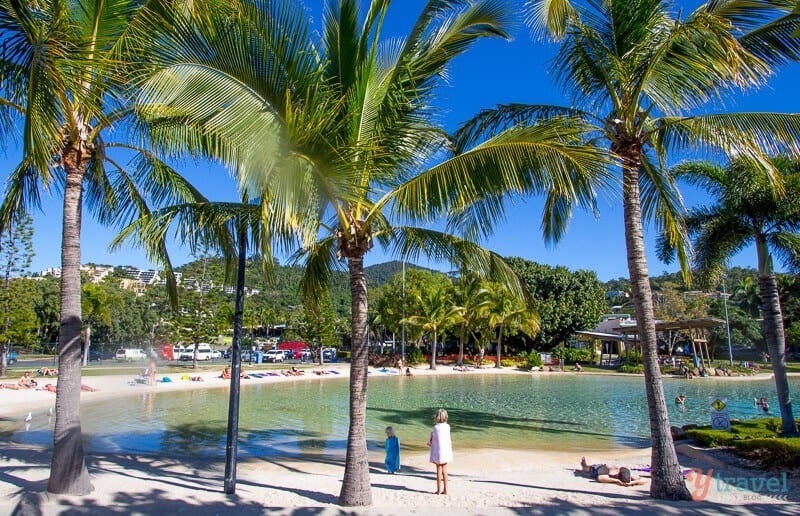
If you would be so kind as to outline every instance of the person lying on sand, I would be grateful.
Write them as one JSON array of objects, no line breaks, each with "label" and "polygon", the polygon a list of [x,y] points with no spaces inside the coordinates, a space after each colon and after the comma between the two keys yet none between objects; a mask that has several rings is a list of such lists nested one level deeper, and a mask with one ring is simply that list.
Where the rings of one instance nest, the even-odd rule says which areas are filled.
[{"label": "person lying on sand", "polygon": [[[44,386],[42,390],[44,390],[52,393],[56,393],[56,386],[53,384],[49,383]],[[100,390],[89,386],[85,384],[81,384],[81,389],[82,391],[93,392]]]},{"label": "person lying on sand", "polygon": [[37,372],[39,375],[47,377],[50,376],[57,376],[58,374],[58,369],[43,367],[39,369],[38,368]]},{"label": "person lying on sand", "polygon": [[611,483],[627,487],[632,486],[645,484],[648,480],[632,475],[629,468],[614,466],[610,467],[605,464],[588,465],[584,456],[581,461],[581,469],[580,473],[602,483]]},{"label": "person lying on sand", "polygon": [[20,386],[16,384],[0,384],[0,389],[20,390]]}]

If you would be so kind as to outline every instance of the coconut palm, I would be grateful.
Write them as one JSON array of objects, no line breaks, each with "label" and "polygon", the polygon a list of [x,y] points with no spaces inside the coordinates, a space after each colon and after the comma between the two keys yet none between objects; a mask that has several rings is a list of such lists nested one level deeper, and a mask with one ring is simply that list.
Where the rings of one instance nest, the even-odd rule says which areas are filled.
[{"label": "coconut palm", "polygon": [[751,276],[745,277],[734,286],[733,293],[733,300],[738,306],[752,317],[757,319],[759,312],[759,286],[757,281]]},{"label": "coconut palm", "polygon": [[489,292],[489,300],[485,315],[489,328],[497,331],[496,352],[496,368],[501,368],[501,362],[503,338],[506,333],[511,334],[521,331],[531,337],[538,333],[540,320],[538,313],[529,305],[527,301],[508,289],[505,285],[495,283],[490,285]]},{"label": "coconut palm", "polygon": [[[663,165],[671,153],[689,149],[747,157],[771,170],[767,156],[788,150],[799,151],[800,116],[769,113],[690,114],[736,89],[761,87],[776,65],[798,56],[798,40],[789,34],[800,21],[791,12],[794,2],[709,1],[684,17],[671,11],[673,4],[659,0],[609,0],[581,3],[564,0],[531,0],[526,3],[527,21],[536,36],[549,37],[561,42],[552,66],[563,88],[574,96],[571,106],[511,104],[485,110],[461,127],[457,136],[458,148],[466,148],[488,136],[495,137],[565,118],[578,119],[592,126],[591,143],[604,142],[617,159],[622,179],[622,198],[628,264],[638,329],[643,349],[646,393],[649,407],[653,473],[650,493],[655,498],[690,499],[674,449],[658,363],[656,331],[643,235],[643,221],[652,220],[675,243],[685,238],[677,221],[682,199],[673,179]],[[491,215],[500,202],[477,204],[471,210]],[[688,263],[687,254],[680,254],[681,263]]]},{"label": "coconut palm", "polygon": [[418,327],[432,335],[432,340],[430,346],[430,370],[436,370],[436,357],[438,350],[438,338],[442,332],[450,328],[459,320],[460,310],[454,304],[452,284],[447,284],[432,288],[426,288],[418,295],[416,300],[421,313],[407,317],[404,322]]},{"label": "coconut palm", "polygon": [[[782,188],[776,190],[767,173],[755,164],[743,159],[731,161],[725,168],[706,163],[687,163],[676,168],[676,175],[708,191],[714,198],[714,205],[692,208],[686,218],[686,225],[694,239],[695,258],[694,265],[704,283],[715,285],[724,277],[727,261],[748,245],[755,244],[758,268],[758,288],[763,330],[773,368],[783,435],[794,435],[797,431],[793,413],[786,371],[785,338],[778,284],[773,267],[773,255],[794,272],[800,269],[800,161],[779,157],[772,161],[782,180]],[[670,258],[672,249],[665,245],[662,251],[663,258]]]},{"label": "coconut palm", "polygon": [[[574,119],[564,131],[565,122],[532,128],[499,138],[420,173],[421,168],[446,151],[447,141],[432,112],[431,103],[449,62],[482,37],[505,37],[506,14],[501,1],[430,0],[404,39],[384,42],[380,32],[390,4],[389,0],[373,0],[362,14],[355,0],[336,0],[327,4],[320,41],[315,39],[302,6],[292,1],[251,0],[236,3],[236,8],[187,18],[156,38],[150,31],[142,36],[159,42],[158,63],[150,67],[141,102],[147,117],[171,117],[204,131],[217,156],[235,165],[238,180],[270,196],[268,211],[274,219],[296,228],[300,250],[295,259],[304,266],[303,288],[308,306],[319,300],[340,260],[347,263],[352,297],[350,403],[350,428],[340,502],[344,505],[365,505],[371,502],[365,428],[367,376],[367,301],[363,259],[375,242],[408,259],[424,253],[435,259],[451,261],[520,286],[513,273],[498,256],[477,246],[469,227],[476,213],[466,209],[474,199],[495,196],[498,191],[545,192],[558,215],[547,220],[547,225],[562,226],[574,200],[591,206],[596,179],[603,177],[606,151],[575,144],[584,136],[584,125]],[[459,215],[451,227],[464,229],[466,238],[421,227],[452,208]],[[224,22],[226,30],[214,29]]]},{"label": "coconut palm", "polygon": [[465,340],[468,332],[474,330],[478,320],[482,317],[484,310],[491,304],[490,293],[484,280],[475,273],[467,273],[461,275],[455,285],[455,302],[458,315],[457,321],[459,328],[459,352],[457,364],[463,366]]},{"label": "coconut palm", "polygon": [[10,174],[0,216],[4,228],[15,215],[38,207],[41,190],[63,191],[61,303],[59,342],[59,380],[57,387],[53,456],[48,490],[55,493],[87,494],[92,488],[84,463],[79,414],[81,334],[80,232],[83,204],[102,223],[118,222],[147,209],[146,198],[167,198],[188,186],[184,184],[173,190],[165,189],[172,172],[147,146],[147,133],[121,92],[129,90],[126,79],[117,72],[115,54],[142,10],[143,2],[128,0],[109,2],[85,0],[53,1],[0,0],[0,30],[3,42],[0,51],[0,136],[4,140],[21,124],[21,162]]}]

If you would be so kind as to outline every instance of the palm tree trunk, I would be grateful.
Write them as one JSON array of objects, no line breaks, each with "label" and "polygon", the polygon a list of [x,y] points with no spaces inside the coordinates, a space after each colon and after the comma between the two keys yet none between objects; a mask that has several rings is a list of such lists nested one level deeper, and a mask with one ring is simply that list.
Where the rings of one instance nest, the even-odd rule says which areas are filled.
[{"label": "palm tree trunk", "polygon": [[463,366],[464,356],[464,347],[466,335],[466,325],[462,323],[461,328],[459,342],[459,352],[457,364],[459,366]]},{"label": "palm tree trunk", "polygon": [[436,362],[437,346],[438,346],[437,339],[437,332],[438,331],[434,330],[433,335],[433,340],[432,345],[430,351],[430,370],[437,370]]},{"label": "palm tree trunk", "polygon": [[640,148],[615,149],[623,159],[623,194],[625,233],[628,265],[633,295],[644,370],[646,396],[648,405],[652,452],[651,457],[652,476],[650,495],[656,499],[687,500],[692,498],[685,484],[677,457],[672,437],[659,365],[652,297],[642,229],[639,181]]},{"label": "palm tree trunk", "polygon": [[781,435],[797,435],[797,426],[794,419],[786,367],[784,326],[776,276],[772,271],[771,259],[765,240],[761,237],[756,237],[756,243],[759,265],[759,283],[760,307],[762,314],[762,330],[764,334],[773,370],[779,409],[781,417]]},{"label": "palm tree trunk", "polygon": [[495,368],[501,368],[502,343],[502,339],[504,327],[504,325],[500,324],[498,331],[497,350],[497,354]]},{"label": "palm tree trunk", "polygon": [[70,149],[64,156],[66,179],[64,198],[62,236],[62,250],[61,303],[59,338],[59,372],[56,390],[56,399],[53,454],[47,491],[58,494],[84,495],[93,490],[85,463],[80,420],[81,366],[81,307],[80,240],[83,179],[86,165],[77,149]]},{"label": "palm tree trunk", "polygon": [[363,268],[363,255],[355,257],[348,257],[352,312],[351,327],[352,336],[351,341],[350,392],[350,423],[348,436],[344,476],[339,499],[339,503],[344,506],[366,506],[372,504],[365,424],[366,416],[368,358],[367,339],[367,316],[368,312],[367,287]]}]

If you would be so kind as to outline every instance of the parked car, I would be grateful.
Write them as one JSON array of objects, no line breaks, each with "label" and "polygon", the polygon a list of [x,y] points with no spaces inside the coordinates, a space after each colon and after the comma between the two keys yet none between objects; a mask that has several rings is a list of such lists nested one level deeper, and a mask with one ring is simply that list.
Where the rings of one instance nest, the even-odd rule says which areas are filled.
[{"label": "parked car", "polygon": [[[209,343],[198,343],[196,349],[198,361],[210,361],[213,357],[214,352]],[[181,360],[185,361],[194,359],[195,347],[191,345],[183,350],[179,358]]]},{"label": "parked car", "polygon": [[7,364],[10,365],[17,363],[18,359],[18,353],[14,351],[11,351],[7,352]]},{"label": "parked car", "polygon": [[218,359],[223,357],[223,355],[221,351],[212,349],[211,358],[214,359]]},{"label": "parked car", "polygon": [[285,354],[283,350],[268,350],[264,355],[264,361],[269,362],[284,362]]},{"label": "parked car", "polygon": [[323,350],[323,360],[328,361],[335,361],[337,357],[337,350],[334,348],[328,348]]},{"label": "parked car", "polygon": [[147,355],[142,349],[126,348],[121,348],[116,351],[115,357],[117,361],[141,361],[146,359]]},{"label": "parked car", "polygon": [[293,352],[292,358],[294,359],[298,359],[302,361],[308,360],[312,358],[312,354],[311,350],[307,349],[303,349],[305,350],[298,350]]}]

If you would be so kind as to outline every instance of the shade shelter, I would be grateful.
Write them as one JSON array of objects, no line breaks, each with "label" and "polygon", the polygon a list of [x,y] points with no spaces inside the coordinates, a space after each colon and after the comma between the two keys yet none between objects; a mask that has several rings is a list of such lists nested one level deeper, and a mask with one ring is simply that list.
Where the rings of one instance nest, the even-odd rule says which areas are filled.
[{"label": "shade shelter", "polygon": [[[657,332],[678,331],[685,331],[687,334],[691,343],[694,356],[699,357],[701,364],[706,364],[709,369],[711,368],[711,361],[708,346],[709,329],[721,326],[725,324],[724,320],[713,318],[697,318],[695,319],[688,319],[669,322],[657,322],[655,328]],[[623,334],[632,335],[638,335],[638,328],[635,326],[621,326],[615,329]]]},{"label": "shade shelter", "polygon": [[[600,365],[612,365],[611,358],[614,353],[612,348],[616,348],[616,355],[619,356],[624,347],[628,351],[628,344],[637,342],[638,338],[634,335],[628,335],[616,333],[611,333],[595,331],[577,331],[573,333],[576,340],[594,342],[601,341]],[[609,359],[603,359],[607,353]]]}]

